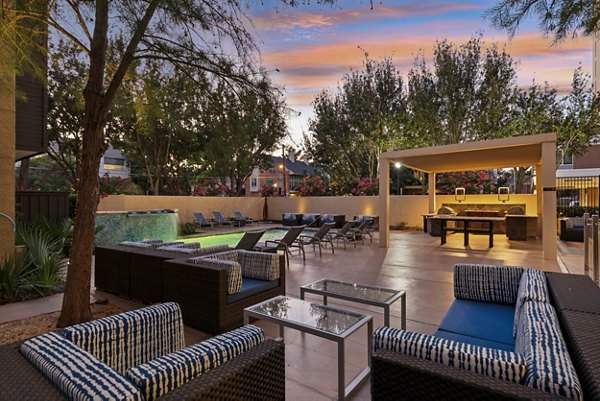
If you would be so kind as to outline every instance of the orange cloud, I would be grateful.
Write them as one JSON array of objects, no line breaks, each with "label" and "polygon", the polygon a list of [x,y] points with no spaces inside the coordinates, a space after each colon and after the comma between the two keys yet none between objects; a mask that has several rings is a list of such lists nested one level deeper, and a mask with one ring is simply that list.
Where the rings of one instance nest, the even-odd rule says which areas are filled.
[{"label": "orange cloud", "polygon": [[421,16],[445,14],[451,12],[472,10],[481,8],[480,5],[469,3],[460,3],[446,4],[429,1],[421,2],[411,2],[403,5],[391,6],[377,5],[371,11],[368,7],[348,9],[336,9],[334,13],[294,12],[284,12],[278,11],[254,17],[253,21],[256,28],[262,31],[276,31],[289,30],[297,28],[309,28],[333,26],[341,24],[366,22],[388,18],[408,18]]}]

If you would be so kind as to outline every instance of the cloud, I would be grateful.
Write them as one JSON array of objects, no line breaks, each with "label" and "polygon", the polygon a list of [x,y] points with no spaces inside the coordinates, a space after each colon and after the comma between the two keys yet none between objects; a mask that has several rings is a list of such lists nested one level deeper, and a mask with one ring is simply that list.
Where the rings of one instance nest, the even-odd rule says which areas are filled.
[{"label": "cloud", "polygon": [[482,9],[480,5],[466,2],[452,4],[430,1],[414,2],[393,6],[377,5],[371,10],[365,6],[360,8],[327,10],[319,13],[295,11],[285,12],[273,12],[253,17],[255,27],[260,31],[275,31],[279,32],[301,28],[305,29],[329,27],[344,24],[354,24],[371,22],[375,20],[392,19],[407,19],[411,18],[446,14],[456,12]]}]

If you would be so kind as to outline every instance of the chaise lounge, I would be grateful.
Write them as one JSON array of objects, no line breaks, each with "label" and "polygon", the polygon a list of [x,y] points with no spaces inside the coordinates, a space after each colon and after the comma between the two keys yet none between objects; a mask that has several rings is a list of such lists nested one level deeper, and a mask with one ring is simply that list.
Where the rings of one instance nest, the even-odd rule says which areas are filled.
[{"label": "chaise lounge", "polygon": [[600,328],[600,290],[588,277],[567,275],[509,266],[455,265],[454,288],[455,299],[434,336],[381,326],[374,335],[374,350],[372,362],[371,390],[373,399],[382,400],[425,399],[465,400],[500,399],[541,400],[551,399],[600,400],[600,368],[597,350],[600,344],[597,333]]},{"label": "chaise lounge", "polygon": [[174,303],[165,303],[65,328],[61,331],[48,333],[23,342],[0,347],[0,398],[4,400],[102,400],[129,401],[223,399],[246,399],[285,400],[285,378],[284,345],[279,341],[265,339],[262,329],[250,325],[184,348],[184,331],[179,306]]}]

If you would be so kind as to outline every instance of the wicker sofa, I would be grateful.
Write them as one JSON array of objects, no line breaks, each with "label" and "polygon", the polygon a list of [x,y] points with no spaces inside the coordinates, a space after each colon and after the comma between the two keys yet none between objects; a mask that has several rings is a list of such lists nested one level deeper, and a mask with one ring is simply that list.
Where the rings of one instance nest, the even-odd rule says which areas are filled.
[{"label": "wicker sofa", "polygon": [[180,303],[184,320],[186,324],[207,332],[216,334],[241,326],[243,322],[243,309],[247,307],[285,293],[285,259],[283,255],[238,250],[185,259],[165,260],[163,272],[164,298]]},{"label": "wicker sofa", "polygon": [[0,347],[1,362],[0,367],[0,398],[4,400],[125,400],[129,401],[144,400],[250,399],[285,400],[285,379],[284,348],[282,342],[265,339],[261,328],[250,325],[185,348],[180,308],[174,303],[160,304],[66,328],[59,332],[48,333],[23,342]]},{"label": "wicker sofa", "polygon": [[433,336],[381,326],[375,333],[372,366],[371,389],[373,399],[382,400],[420,399],[469,400],[492,399],[547,400],[551,399],[600,400],[600,368],[598,351],[600,347],[600,290],[588,277],[551,273],[543,273],[537,270],[506,266],[455,265],[454,288],[455,300]]},{"label": "wicker sofa", "polygon": [[190,257],[225,251],[231,249],[226,245],[222,245],[200,249],[199,244],[187,244],[179,243],[167,245],[161,242],[156,242],[148,246],[132,245],[140,243],[133,243],[125,245],[113,245],[99,246],[95,248],[95,264],[94,275],[96,288],[108,292],[149,303],[166,301],[163,295],[162,276],[162,265],[165,260],[182,258],[186,259]]},{"label": "wicker sofa", "polygon": [[563,241],[567,241],[584,242],[584,221],[583,217],[573,217],[571,218],[563,218],[559,219],[560,228],[559,229],[559,238]]}]

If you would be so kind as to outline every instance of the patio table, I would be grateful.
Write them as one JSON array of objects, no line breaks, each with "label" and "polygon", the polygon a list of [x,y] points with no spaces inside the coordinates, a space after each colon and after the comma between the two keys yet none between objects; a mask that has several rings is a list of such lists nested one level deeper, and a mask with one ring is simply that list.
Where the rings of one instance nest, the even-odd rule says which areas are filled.
[{"label": "patio table", "polygon": [[300,287],[300,295],[301,299],[305,299],[305,293],[313,293],[323,296],[323,303],[327,306],[327,298],[332,297],[356,302],[385,308],[384,309],[384,324],[389,327],[390,325],[390,306],[399,299],[401,300],[401,328],[406,330],[406,292],[388,288],[367,285],[330,279],[323,279]]},{"label": "patio table", "polygon": [[[280,328],[280,336],[284,337],[284,327],[291,328],[329,340],[336,342],[338,347],[338,399],[343,400],[347,397],[365,380],[369,377],[371,370],[371,363],[373,328],[373,320],[372,316],[306,301],[285,296],[278,296],[271,299],[244,309],[244,323],[248,324],[250,318],[262,319],[278,324]],[[368,360],[367,365],[346,387],[345,380],[345,351],[346,339],[352,334],[365,325],[367,325],[367,346]]]},{"label": "patio table", "polygon": [[[493,230],[494,222],[501,222],[505,220],[505,217],[464,216],[448,215],[439,215],[429,218],[440,220],[441,224],[441,243],[442,245],[446,243],[446,231],[463,232],[464,236],[464,246],[469,245],[469,233],[486,233],[489,237],[489,248],[493,247]],[[468,227],[470,222],[486,223],[488,226],[487,230],[484,229]],[[463,228],[458,228],[454,227],[450,228],[447,227],[447,221],[463,222]]]}]

